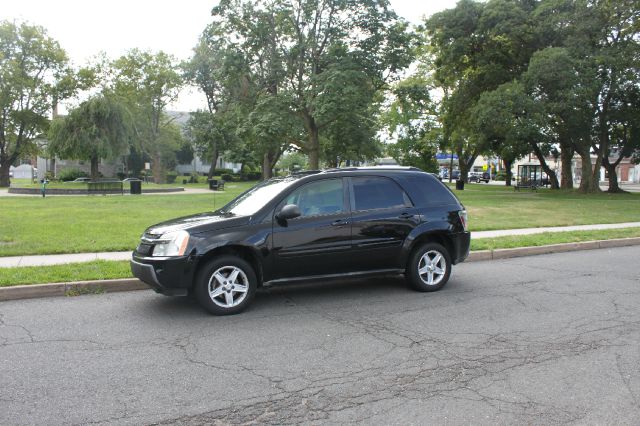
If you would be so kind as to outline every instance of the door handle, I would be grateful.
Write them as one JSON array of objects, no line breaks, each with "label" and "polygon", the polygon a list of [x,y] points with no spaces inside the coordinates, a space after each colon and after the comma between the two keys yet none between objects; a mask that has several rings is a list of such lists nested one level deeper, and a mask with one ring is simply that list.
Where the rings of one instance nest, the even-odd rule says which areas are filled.
[{"label": "door handle", "polygon": [[414,214],[413,214],[406,212],[404,212],[399,215],[399,218],[404,219],[408,219],[414,217]]},{"label": "door handle", "polygon": [[338,219],[340,220],[336,220],[330,224],[333,226],[338,226],[350,224],[348,220],[344,220]]}]

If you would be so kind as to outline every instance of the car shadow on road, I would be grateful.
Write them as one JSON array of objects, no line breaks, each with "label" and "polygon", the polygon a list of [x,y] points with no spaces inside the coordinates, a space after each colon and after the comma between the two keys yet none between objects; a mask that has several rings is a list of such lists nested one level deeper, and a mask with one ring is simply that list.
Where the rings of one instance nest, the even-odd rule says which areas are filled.
[{"label": "car shadow on road", "polygon": [[[318,281],[313,281],[290,284],[281,284],[259,289],[252,304],[242,315],[249,315],[257,313],[280,312],[281,309],[300,305],[317,305],[334,304],[335,306],[379,300],[393,295],[413,297],[413,293],[407,286],[402,276],[388,276],[363,279]],[[152,300],[145,298],[144,303],[149,305],[144,308],[150,315],[166,315],[169,311],[172,315],[183,316],[208,316],[207,312],[200,308],[196,301],[190,297],[167,297],[154,294]]]}]

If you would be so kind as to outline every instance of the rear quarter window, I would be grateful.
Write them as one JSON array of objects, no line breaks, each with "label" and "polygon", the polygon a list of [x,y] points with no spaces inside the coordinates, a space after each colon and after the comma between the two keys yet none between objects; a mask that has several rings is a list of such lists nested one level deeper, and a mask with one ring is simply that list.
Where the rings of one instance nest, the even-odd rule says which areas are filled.
[{"label": "rear quarter window", "polygon": [[409,195],[417,206],[439,205],[454,204],[458,204],[458,200],[447,187],[434,177],[425,173],[423,174],[409,174],[402,176],[398,176],[397,179],[408,191]]}]

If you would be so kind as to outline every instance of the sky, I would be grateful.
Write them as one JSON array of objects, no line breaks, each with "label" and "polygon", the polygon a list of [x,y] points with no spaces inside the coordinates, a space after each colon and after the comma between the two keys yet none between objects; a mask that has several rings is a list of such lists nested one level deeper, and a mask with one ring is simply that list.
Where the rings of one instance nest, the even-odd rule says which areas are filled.
[{"label": "sky", "polygon": [[[100,52],[105,52],[109,58],[117,58],[133,47],[155,51],[162,50],[175,56],[180,60],[187,59],[201,32],[210,21],[210,10],[217,4],[217,0],[110,0],[106,3],[89,0],[0,0],[0,20],[20,20],[44,27],[52,38],[58,41],[67,52],[74,65],[83,66]],[[455,6],[456,0],[390,0],[391,6],[399,15],[414,24],[420,23],[423,17]],[[190,111],[206,107],[204,95],[193,88],[184,89],[178,99],[170,108],[175,110]]]}]

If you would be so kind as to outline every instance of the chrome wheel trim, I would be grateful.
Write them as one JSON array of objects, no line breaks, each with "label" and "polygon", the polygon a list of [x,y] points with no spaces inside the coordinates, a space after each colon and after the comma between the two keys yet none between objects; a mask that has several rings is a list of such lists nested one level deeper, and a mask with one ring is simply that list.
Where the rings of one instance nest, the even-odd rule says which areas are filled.
[{"label": "chrome wheel trim", "polygon": [[447,270],[447,265],[444,256],[438,250],[430,250],[423,254],[418,263],[418,274],[423,283],[429,286],[438,285],[445,277]]},{"label": "chrome wheel trim", "polygon": [[233,266],[223,266],[216,270],[210,277],[207,288],[211,300],[218,306],[224,308],[231,308],[240,304],[247,297],[249,282],[247,276],[240,268]]}]

